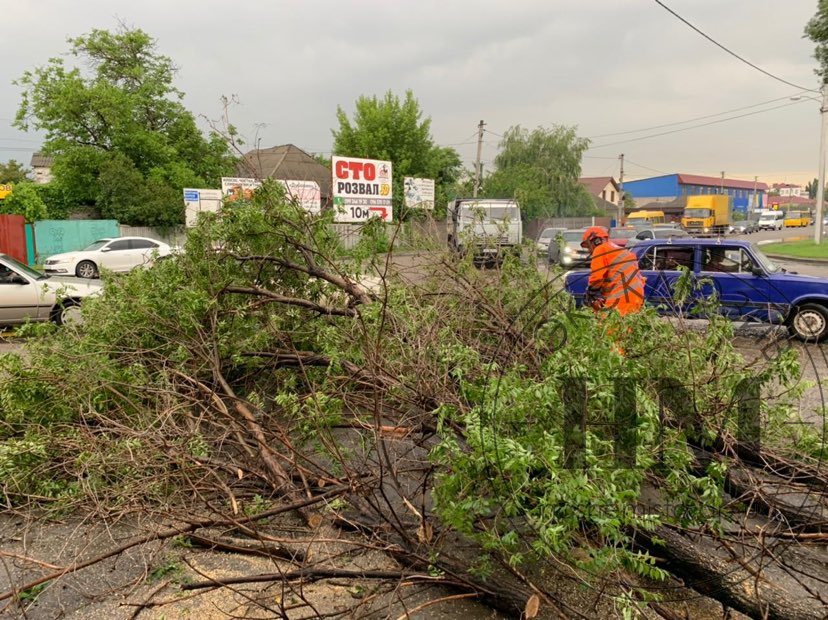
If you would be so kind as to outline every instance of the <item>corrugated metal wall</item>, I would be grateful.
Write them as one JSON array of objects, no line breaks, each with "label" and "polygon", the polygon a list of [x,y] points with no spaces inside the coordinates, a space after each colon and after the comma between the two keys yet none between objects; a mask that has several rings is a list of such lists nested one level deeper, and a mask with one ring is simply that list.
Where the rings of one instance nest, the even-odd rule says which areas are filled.
[{"label": "corrugated metal wall", "polygon": [[8,255],[24,263],[27,263],[27,255],[25,225],[25,220],[23,216],[19,215],[4,214],[0,216],[0,252]]},{"label": "corrugated metal wall", "polygon": [[152,227],[144,227],[119,225],[120,237],[134,236],[151,238],[166,243],[171,246],[183,246],[186,239],[186,231],[182,228],[177,228],[161,231]]},{"label": "corrugated metal wall", "polygon": [[37,222],[33,225],[33,235],[34,257],[30,256],[30,260],[34,264],[41,264],[49,255],[79,250],[85,247],[98,239],[119,237],[118,221],[114,220],[46,220]]}]

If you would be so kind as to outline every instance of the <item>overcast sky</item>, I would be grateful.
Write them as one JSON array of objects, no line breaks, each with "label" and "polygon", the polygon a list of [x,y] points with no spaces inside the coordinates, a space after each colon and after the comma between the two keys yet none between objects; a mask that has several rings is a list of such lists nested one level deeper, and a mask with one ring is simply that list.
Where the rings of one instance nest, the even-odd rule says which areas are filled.
[{"label": "overcast sky", "polygon": [[[292,143],[310,152],[330,152],[337,104],[350,113],[357,96],[412,90],[431,121],[435,142],[456,147],[469,167],[475,155],[476,125],[481,118],[488,124],[482,159],[489,164],[497,152],[498,135],[510,126],[577,126],[578,134],[593,140],[583,164],[583,176],[618,175],[618,153],[626,154],[625,179],[680,172],[739,178],[803,183],[817,175],[820,104],[807,98],[788,100],[801,91],[760,73],[714,46],[651,0],[394,1],[390,0],[291,1],[131,0],[0,0],[0,68],[0,161],[15,158],[28,164],[39,137],[10,127],[21,93],[11,82],[25,71],[67,51],[66,38],[97,28],[114,29],[119,21],[147,31],[180,68],[176,85],[186,93],[185,105],[197,115],[219,118],[222,94],[238,98],[230,117],[252,145],[258,138],[262,147]],[[664,0],[665,4],[724,45],[769,72],[796,85],[817,89],[812,42],[802,38],[803,28],[816,9],[817,0]],[[633,139],[754,112],[742,118],[646,139]],[[616,134],[737,110],[729,114],[639,133]]]}]

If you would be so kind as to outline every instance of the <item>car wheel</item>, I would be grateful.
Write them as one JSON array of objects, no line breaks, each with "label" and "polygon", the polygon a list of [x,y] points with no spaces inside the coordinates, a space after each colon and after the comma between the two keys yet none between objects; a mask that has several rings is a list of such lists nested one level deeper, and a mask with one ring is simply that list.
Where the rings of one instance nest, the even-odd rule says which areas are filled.
[{"label": "car wheel", "polygon": [[63,325],[72,324],[76,325],[82,323],[82,317],[80,305],[78,301],[69,299],[55,306],[51,314],[52,321],[58,325]]},{"label": "car wheel", "polygon": [[795,308],[793,314],[789,320],[789,330],[792,335],[801,340],[811,342],[821,342],[828,338],[828,308],[819,304],[813,303],[806,303]]},{"label": "car wheel", "polygon": [[84,260],[77,265],[75,273],[78,278],[92,279],[98,277],[98,271],[97,267],[93,261]]}]

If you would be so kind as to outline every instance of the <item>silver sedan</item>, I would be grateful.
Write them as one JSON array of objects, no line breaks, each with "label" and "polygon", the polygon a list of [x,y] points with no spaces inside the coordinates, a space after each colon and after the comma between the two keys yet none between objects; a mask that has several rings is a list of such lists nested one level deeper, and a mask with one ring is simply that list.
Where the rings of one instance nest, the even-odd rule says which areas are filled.
[{"label": "silver sedan", "polygon": [[0,254],[0,325],[13,325],[31,321],[52,321],[60,325],[71,322],[77,322],[80,318],[80,303],[84,298],[100,293],[102,285],[96,282],[86,282],[71,278],[52,277],[41,273],[5,254]]}]

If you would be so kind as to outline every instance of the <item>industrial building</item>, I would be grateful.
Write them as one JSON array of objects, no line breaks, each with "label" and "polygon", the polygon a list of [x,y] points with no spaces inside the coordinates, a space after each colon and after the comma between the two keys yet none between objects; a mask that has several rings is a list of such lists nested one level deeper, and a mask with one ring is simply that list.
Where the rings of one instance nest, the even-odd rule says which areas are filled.
[{"label": "industrial building", "polygon": [[624,182],[623,190],[634,198],[637,209],[657,209],[663,211],[668,218],[674,220],[681,216],[688,195],[724,194],[732,197],[734,211],[746,213],[750,210],[762,209],[766,203],[767,184],[762,182],[676,173],[666,175]]}]

